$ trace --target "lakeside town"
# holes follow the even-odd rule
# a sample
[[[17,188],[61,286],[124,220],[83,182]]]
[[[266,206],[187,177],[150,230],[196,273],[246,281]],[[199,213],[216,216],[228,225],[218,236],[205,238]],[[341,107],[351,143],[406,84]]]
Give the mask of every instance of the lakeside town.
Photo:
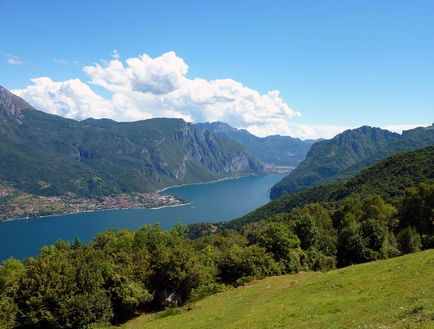
[[[75,198],[71,196],[38,196],[25,193],[9,187],[4,187],[0,186],[0,221],[4,221],[21,218],[33,218],[43,216],[93,211],[115,209],[150,208],[158,208],[185,205],[185,201],[170,195],[165,195],[157,193],[134,193],[105,196],[96,198]]]

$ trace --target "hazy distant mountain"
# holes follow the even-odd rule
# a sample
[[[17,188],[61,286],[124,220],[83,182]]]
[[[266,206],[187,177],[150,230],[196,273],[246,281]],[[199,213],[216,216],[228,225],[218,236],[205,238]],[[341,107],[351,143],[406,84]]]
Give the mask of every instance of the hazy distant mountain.
[[[316,140],[302,140],[286,136],[275,135],[262,138],[256,136],[243,129],[236,129],[225,123],[219,122],[214,122],[210,123],[198,123],[195,126],[217,133],[221,133],[244,146],[257,158],[266,164],[276,166],[296,167],[301,161],[303,161],[311,146]]]
[[[250,173],[260,173],[264,168],[244,147],[224,136],[200,129],[179,119],[154,119],[128,123],[119,123],[106,119],[98,120],[90,119],[80,122],[38,111],[23,100],[0,87],[0,182],[30,193],[44,195],[59,195],[71,192],[77,195],[96,195],[134,191],[149,191],[175,184],[204,181]]]
[[[274,186],[271,190],[271,197],[274,199],[284,194],[302,190],[316,185],[327,180],[330,181],[351,177],[362,169],[398,152],[411,150],[427,146],[434,144],[434,127],[418,128],[406,131],[402,135],[378,128],[373,128],[368,126],[364,126],[359,128],[345,131],[331,139],[318,142],[313,145],[306,158],[298,167]]]

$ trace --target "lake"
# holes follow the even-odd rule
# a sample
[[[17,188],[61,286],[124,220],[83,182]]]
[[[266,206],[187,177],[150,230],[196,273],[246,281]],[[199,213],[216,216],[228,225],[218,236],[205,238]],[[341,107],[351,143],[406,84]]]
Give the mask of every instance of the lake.
[[[60,239],[71,241],[78,237],[82,242],[87,242],[100,232],[112,228],[124,228],[137,229],[146,224],[159,223],[163,229],[169,229],[179,222],[185,224],[197,222],[215,222],[233,219],[243,215],[269,201],[269,189],[284,176],[281,175],[243,177],[211,183],[187,185],[168,189],[161,193],[174,195],[189,202],[187,205],[157,209],[131,209],[111,210],[45,217],[41,218],[16,220],[0,223],[0,261],[10,257],[21,259],[33,255],[37,255],[41,246],[51,244]]]

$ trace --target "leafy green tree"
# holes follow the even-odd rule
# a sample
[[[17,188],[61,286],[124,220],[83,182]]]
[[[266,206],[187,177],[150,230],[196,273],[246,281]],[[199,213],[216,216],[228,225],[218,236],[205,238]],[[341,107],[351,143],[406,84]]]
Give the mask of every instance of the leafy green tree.
[[[141,229],[145,237],[145,244],[150,256],[150,278],[149,280],[150,288],[154,291],[155,301],[160,304],[165,302],[169,297],[176,303],[181,303],[187,300],[193,289],[198,287],[212,279],[209,274],[213,271],[208,271],[206,266],[202,264],[190,240],[186,238],[187,230],[178,224],[171,232],[166,232],[158,226],[150,226],[148,225]]]
[[[374,195],[369,195],[359,198],[356,196],[350,197],[345,199],[336,213],[337,222],[339,226],[338,247],[338,264],[341,266],[384,258],[396,255],[396,246],[392,231],[396,227],[397,221],[396,216],[397,212],[394,207],[384,202],[380,196]]]
[[[93,323],[108,323],[112,315],[110,299],[105,289],[101,266],[99,259],[101,255],[89,249],[79,249],[71,250],[61,243],[56,247],[45,247],[37,258],[30,258],[26,264],[26,271],[19,281],[15,301],[18,307],[17,328],[84,328]]]
[[[24,272],[25,270],[24,264],[20,261],[12,258],[6,260],[0,264],[0,292],[2,292],[15,289],[18,280]]]
[[[281,267],[264,248],[254,245],[243,247],[234,244],[230,249],[224,251],[221,256],[218,262],[218,273],[217,275],[221,282],[229,284],[234,284],[242,278],[262,278],[266,276],[279,274],[283,271]]]
[[[294,261],[294,253],[290,253],[292,249],[296,249],[300,247],[300,241],[296,235],[290,231],[286,224],[277,222],[258,222],[250,225],[245,228],[244,232],[251,243],[256,244],[272,254],[274,259],[283,264],[287,272],[295,272],[296,267],[293,265]]]
[[[15,320],[17,311],[17,307],[13,299],[16,293],[18,282],[25,270],[24,264],[21,262],[12,258],[0,263],[0,328],[13,328],[15,325]]]
[[[303,250],[307,250],[311,248],[315,247],[319,244],[320,238],[320,233],[318,228],[313,217],[309,215],[304,215],[294,223],[294,231],[297,236],[301,242],[301,247]]]
[[[408,226],[400,231],[398,235],[398,242],[400,251],[405,254],[415,252],[420,250],[421,248],[421,239],[420,235],[414,227],[410,226]]]
[[[144,238],[140,231],[136,232],[132,232],[127,230],[113,230],[100,233],[91,244],[92,248],[102,253],[104,261],[104,269],[103,273],[105,289],[109,292],[114,313],[113,322],[118,323],[125,321],[132,316],[147,303],[153,299],[153,295],[149,292],[147,288],[150,275],[149,254],[145,248]]]
[[[427,236],[428,237],[434,235],[434,184],[421,183],[415,187],[409,188],[406,190],[400,213],[400,227],[403,228],[410,226],[414,227],[419,233]]]
[[[302,208],[297,208],[292,211],[292,226],[294,231],[302,241],[302,248],[306,250],[312,248],[316,249],[326,256],[336,256],[337,232],[333,225],[333,221],[330,215],[330,211],[320,204],[316,203],[306,205]]]
[[[3,295],[0,295],[0,328],[3,329],[11,329],[16,327],[15,318],[16,320],[17,307],[12,298],[6,295],[1,294]]]

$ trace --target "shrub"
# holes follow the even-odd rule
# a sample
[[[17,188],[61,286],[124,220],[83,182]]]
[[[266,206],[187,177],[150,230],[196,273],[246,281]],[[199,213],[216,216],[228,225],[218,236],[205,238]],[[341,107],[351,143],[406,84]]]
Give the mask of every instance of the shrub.
[[[190,299],[192,301],[196,301],[217,293],[225,291],[228,287],[224,284],[215,282],[212,282],[201,286],[196,289],[193,290]]]

